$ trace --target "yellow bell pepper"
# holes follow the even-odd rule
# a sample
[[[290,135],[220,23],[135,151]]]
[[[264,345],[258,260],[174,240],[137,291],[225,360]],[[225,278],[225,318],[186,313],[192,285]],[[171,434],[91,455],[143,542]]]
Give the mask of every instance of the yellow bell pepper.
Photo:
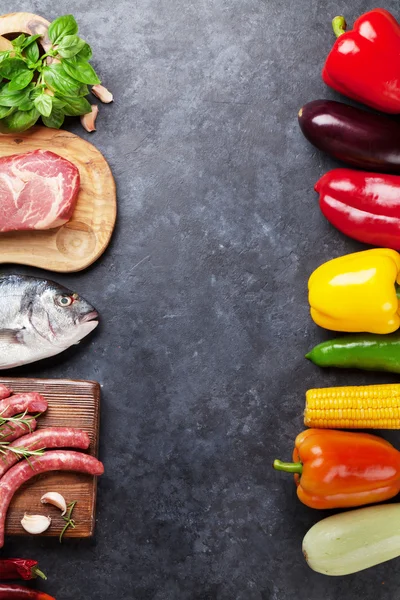
[[[329,261],[319,267],[312,273],[308,283],[311,316],[317,325],[331,330],[349,332],[366,332],[382,334],[391,333],[400,327],[399,300],[396,294],[396,283],[400,283],[400,254],[391,249],[379,248],[350,254]]]

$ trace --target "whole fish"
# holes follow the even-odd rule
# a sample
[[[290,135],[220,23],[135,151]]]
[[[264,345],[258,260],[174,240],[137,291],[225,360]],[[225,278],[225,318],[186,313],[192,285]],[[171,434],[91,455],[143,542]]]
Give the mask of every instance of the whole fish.
[[[10,368],[29,363],[58,354],[79,341],[95,329],[98,324],[98,313],[88,302],[75,293],[52,281],[25,276],[10,275],[0,277],[0,369]]]

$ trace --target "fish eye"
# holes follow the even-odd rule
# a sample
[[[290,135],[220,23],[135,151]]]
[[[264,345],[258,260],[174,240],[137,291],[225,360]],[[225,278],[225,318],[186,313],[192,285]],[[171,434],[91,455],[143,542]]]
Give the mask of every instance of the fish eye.
[[[73,301],[73,298],[70,296],[64,295],[58,297],[57,300],[58,305],[62,307],[67,307],[71,305]]]

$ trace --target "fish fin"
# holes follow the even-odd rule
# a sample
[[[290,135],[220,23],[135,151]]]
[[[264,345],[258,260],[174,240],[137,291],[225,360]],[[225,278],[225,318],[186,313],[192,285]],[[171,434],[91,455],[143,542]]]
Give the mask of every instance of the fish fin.
[[[22,342],[21,335],[22,329],[0,329],[0,343],[17,344],[21,343]]]

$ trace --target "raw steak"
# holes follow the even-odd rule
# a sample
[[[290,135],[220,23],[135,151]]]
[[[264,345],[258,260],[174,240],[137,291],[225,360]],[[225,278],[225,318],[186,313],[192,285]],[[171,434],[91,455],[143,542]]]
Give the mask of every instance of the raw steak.
[[[0,158],[0,232],[16,230],[48,229],[60,226],[70,220],[76,203],[80,184],[79,170],[74,164],[52,152],[43,150],[34,151]]]

